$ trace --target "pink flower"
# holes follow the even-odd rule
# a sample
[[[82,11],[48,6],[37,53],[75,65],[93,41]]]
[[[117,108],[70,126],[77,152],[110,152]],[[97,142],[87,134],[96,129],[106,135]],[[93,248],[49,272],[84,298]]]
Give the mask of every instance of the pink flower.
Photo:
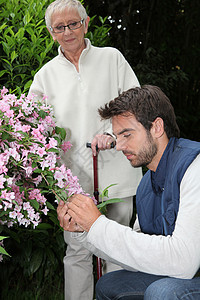
[[[49,140],[49,144],[50,148],[56,147],[57,145],[57,140],[53,139],[55,138],[50,138]]]
[[[8,89],[4,88],[6,87],[4,85],[3,88],[1,91],[1,98],[3,98],[3,96],[9,92]]]
[[[4,177],[4,175],[0,175],[0,188],[3,189],[4,187],[4,183],[6,180]]]
[[[38,148],[37,152],[36,153],[41,157],[43,157],[46,153],[45,148],[44,147],[40,148],[42,147]]]
[[[0,122],[0,126],[5,130],[4,139],[2,141],[2,130],[0,134],[0,210],[7,213],[1,216],[0,223],[9,226],[19,225],[27,227],[31,225],[34,229],[41,221],[43,215],[48,215],[49,208],[47,206],[47,200],[43,193],[45,190],[56,193],[60,197],[68,198],[71,194],[79,192],[84,193],[78,182],[78,178],[72,175],[71,170],[67,169],[65,165],[60,165],[60,151],[65,152],[71,148],[71,143],[68,141],[63,142],[63,137],[57,131],[53,112],[53,108],[45,103],[47,101],[39,102],[36,100],[34,95],[28,95],[22,94],[19,99],[13,94],[8,94],[8,90],[4,87],[1,91],[0,104],[1,117]],[[4,140],[7,134],[9,140]],[[47,152],[51,148],[56,150]]]
[[[61,148],[64,152],[65,154],[66,151],[71,149],[72,145],[69,141],[65,142],[61,145]]]
[[[30,166],[25,168],[24,168],[26,172],[26,176],[29,177],[30,177],[33,172],[32,166],[31,168]]]
[[[41,210],[44,214],[44,215],[48,215],[47,214],[49,210],[45,205],[45,208]]]

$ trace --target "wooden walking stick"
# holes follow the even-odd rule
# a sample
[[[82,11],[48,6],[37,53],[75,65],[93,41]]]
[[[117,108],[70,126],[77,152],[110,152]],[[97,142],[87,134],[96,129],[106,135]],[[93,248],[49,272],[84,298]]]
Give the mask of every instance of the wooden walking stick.
[[[93,154],[93,172],[94,192],[94,196],[97,202],[98,205],[99,203],[99,199],[98,182],[98,159],[97,161],[98,155],[98,146],[97,148],[97,152],[95,157]],[[97,267],[97,280],[102,276],[102,272],[101,259],[98,257],[96,257]],[[87,148],[91,148],[91,143],[87,143],[86,146]]]

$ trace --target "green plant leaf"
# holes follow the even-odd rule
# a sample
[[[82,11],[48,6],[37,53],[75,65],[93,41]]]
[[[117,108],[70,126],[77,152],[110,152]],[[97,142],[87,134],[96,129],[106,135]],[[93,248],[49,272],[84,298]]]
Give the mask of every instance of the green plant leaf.
[[[0,246],[0,253],[5,255],[10,256],[4,248]]]
[[[59,128],[61,127],[56,126],[55,130],[57,134],[59,134],[63,141],[66,137],[66,132],[64,128]]]
[[[39,203],[34,199],[30,199],[29,201],[33,207],[37,210],[39,209]]]
[[[52,210],[56,210],[54,206],[49,202],[47,200],[46,204],[48,208]]]
[[[59,154],[59,150],[54,148],[51,148],[46,151],[48,152],[54,152]]]
[[[27,82],[26,83],[24,86],[24,91],[27,91],[30,87],[32,83],[32,80],[30,80]]]
[[[109,204],[117,203],[121,202],[125,202],[119,198],[113,198],[111,199],[110,199],[100,203],[100,204],[97,205],[98,208],[103,208],[103,207],[108,205]]]
[[[11,64],[16,58],[17,56],[18,58],[18,55],[15,50],[13,52],[12,50],[11,57]]]
[[[0,236],[0,241],[4,239],[5,239],[10,237]]]
[[[53,227],[51,224],[47,223],[41,223],[38,225],[37,226],[35,230],[43,230],[52,229]]]
[[[30,262],[29,269],[30,275],[34,274],[41,266],[43,259],[43,251],[45,251],[41,248],[39,248],[35,250],[32,254],[32,256]]]

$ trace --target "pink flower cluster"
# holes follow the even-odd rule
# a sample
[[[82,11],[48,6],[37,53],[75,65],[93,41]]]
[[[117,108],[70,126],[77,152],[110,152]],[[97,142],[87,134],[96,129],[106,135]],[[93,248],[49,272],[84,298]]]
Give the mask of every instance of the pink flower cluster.
[[[48,194],[54,194],[57,202],[61,199],[65,201],[74,193],[84,193],[78,182],[78,178],[72,175],[71,170],[66,168],[64,165],[59,165],[60,154],[70,149],[71,145],[69,141],[65,141],[66,134],[63,128],[56,127],[52,107],[46,104],[45,101],[37,101],[35,96],[28,96],[22,95],[19,99],[13,94],[9,94],[5,87],[1,90],[0,103],[0,223],[12,227],[14,224],[27,226],[31,225],[35,228],[41,221],[41,216],[47,214],[51,206],[48,201]]]

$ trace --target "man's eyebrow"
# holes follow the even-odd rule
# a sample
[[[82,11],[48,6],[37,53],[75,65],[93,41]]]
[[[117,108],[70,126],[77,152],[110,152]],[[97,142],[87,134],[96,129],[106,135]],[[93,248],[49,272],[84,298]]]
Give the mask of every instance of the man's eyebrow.
[[[124,129],[118,133],[116,134],[119,135],[120,135],[126,132],[132,131],[135,129],[131,128],[126,128]],[[115,136],[117,135],[113,133]]]

